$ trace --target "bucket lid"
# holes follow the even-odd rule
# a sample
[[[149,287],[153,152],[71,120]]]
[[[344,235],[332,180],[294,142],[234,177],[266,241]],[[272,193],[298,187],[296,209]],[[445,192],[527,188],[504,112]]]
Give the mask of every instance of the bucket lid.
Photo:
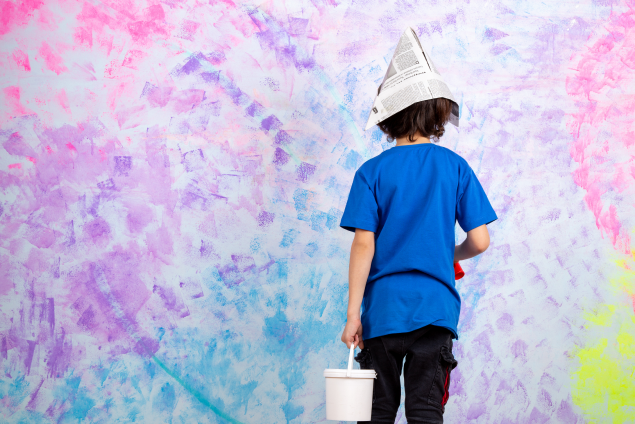
[[[360,370],[356,369],[350,371],[350,375],[348,378],[372,378],[372,379],[376,378],[376,372],[373,370]],[[325,369],[324,372],[324,377],[328,377],[347,378],[347,370],[345,369]]]

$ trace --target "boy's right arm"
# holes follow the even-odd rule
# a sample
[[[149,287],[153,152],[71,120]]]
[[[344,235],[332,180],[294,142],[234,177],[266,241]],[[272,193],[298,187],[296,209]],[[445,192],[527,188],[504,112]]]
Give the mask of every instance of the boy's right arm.
[[[489,247],[490,239],[486,224],[484,224],[467,232],[467,236],[464,242],[459,245],[455,246],[454,262],[457,262],[474,257],[484,252]]]
[[[354,239],[351,248],[349,271],[349,298],[347,312],[347,322],[344,330],[341,339],[350,349],[351,344],[359,345],[362,350],[364,347],[362,337],[362,328],[360,312],[362,302],[366,284],[369,274],[375,250],[375,245],[374,232],[361,229],[356,229]]]

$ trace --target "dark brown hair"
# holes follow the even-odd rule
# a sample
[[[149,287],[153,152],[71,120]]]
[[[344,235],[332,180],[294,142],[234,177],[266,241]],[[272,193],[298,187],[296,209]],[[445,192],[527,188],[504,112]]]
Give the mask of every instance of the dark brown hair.
[[[452,109],[452,102],[444,98],[438,98],[415,103],[405,109],[386,119],[378,124],[379,128],[388,136],[388,141],[391,142],[398,138],[408,136],[408,140],[412,142],[417,131],[424,137],[437,141],[444,134],[445,130],[444,126],[449,120]]]

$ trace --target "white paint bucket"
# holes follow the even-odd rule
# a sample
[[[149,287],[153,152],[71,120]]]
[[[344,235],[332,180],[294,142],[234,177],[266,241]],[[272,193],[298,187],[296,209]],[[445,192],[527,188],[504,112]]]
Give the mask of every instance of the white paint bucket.
[[[377,373],[373,370],[352,370],[353,364],[354,346],[352,344],[349,355],[348,367],[346,370],[340,369],[325,369],[324,374],[326,381],[326,420],[343,421],[370,421],[372,409],[373,389],[374,380]]]

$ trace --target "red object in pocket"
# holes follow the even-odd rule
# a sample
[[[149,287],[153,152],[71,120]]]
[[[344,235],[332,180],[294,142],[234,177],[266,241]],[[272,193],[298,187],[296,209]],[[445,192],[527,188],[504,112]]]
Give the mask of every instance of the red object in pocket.
[[[454,265],[455,276],[455,280],[458,280],[464,277],[465,273],[462,269],[458,262],[455,262]]]
[[[448,400],[449,396],[450,368],[450,366],[447,367],[445,382],[444,383],[444,394],[442,400],[442,404],[444,407]]]

